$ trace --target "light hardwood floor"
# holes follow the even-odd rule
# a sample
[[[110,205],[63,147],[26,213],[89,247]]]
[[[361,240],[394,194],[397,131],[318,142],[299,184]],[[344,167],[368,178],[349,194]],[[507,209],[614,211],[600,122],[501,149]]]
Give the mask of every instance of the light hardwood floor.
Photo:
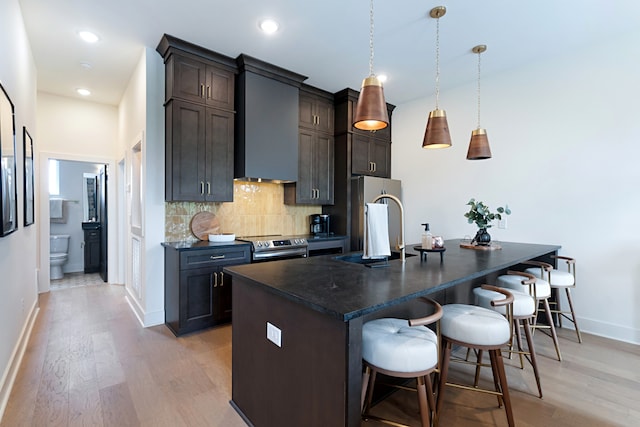
[[[40,296],[40,312],[25,356],[0,426],[245,426],[244,422],[229,405],[231,394],[231,326],[223,326],[176,339],[164,325],[142,329],[125,300],[124,286],[102,284],[61,289]],[[518,426],[640,426],[640,347],[584,334],[584,344],[577,344],[572,330],[560,330],[563,362],[555,360],[551,340],[539,332],[535,336],[542,375],[543,400],[535,396],[535,382],[529,365],[522,370],[512,366],[506,369]],[[495,397],[448,388],[440,426],[506,426],[505,411],[497,406]],[[417,403],[412,393],[400,391],[374,408],[373,412],[419,426]],[[469,368],[456,365],[452,366],[452,378],[468,378]],[[490,379],[490,369],[483,369],[483,382]],[[361,425],[377,427],[381,424],[371,421]]]

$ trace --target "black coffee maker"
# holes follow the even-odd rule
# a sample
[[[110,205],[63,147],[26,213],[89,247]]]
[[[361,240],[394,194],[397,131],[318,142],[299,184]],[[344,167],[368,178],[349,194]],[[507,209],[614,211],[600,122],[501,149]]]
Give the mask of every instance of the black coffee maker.
[[[328,236],[330,233],[330,216],[326,214],[315,214],[310,216],[310,234],[317,236]]]

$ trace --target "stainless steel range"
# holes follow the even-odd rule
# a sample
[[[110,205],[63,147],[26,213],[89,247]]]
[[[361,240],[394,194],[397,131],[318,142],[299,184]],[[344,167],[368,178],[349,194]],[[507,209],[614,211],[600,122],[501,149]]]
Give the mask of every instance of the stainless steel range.
[[[238,237],[237,240],[249,242],[252,244],[252,262],[257,262],[273,260],[278,260],[304,257],[308,257],[308,242],[306,238],[297,236],[289,236],[274,235],[270,236],[252,236]]]

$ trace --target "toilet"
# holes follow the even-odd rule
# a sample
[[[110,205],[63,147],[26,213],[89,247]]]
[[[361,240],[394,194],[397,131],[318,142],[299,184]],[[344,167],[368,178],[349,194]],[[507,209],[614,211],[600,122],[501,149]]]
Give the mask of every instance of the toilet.
[[[67,262],[68,256],[69,241],[70,235],[50,235],[50,280],[62,279],[64,275],[62,268],[62,266]]]

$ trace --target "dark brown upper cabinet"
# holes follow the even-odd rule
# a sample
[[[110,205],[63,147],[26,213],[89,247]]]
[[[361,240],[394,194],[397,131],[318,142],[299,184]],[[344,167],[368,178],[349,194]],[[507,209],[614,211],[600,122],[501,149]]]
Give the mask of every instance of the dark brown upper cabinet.
[[[165,70],[165,201],[205,201],[210,202],[233,201],[235,97],[235,75],[237,70],[235,60],[165,34],[156,49],[164,58]]]

